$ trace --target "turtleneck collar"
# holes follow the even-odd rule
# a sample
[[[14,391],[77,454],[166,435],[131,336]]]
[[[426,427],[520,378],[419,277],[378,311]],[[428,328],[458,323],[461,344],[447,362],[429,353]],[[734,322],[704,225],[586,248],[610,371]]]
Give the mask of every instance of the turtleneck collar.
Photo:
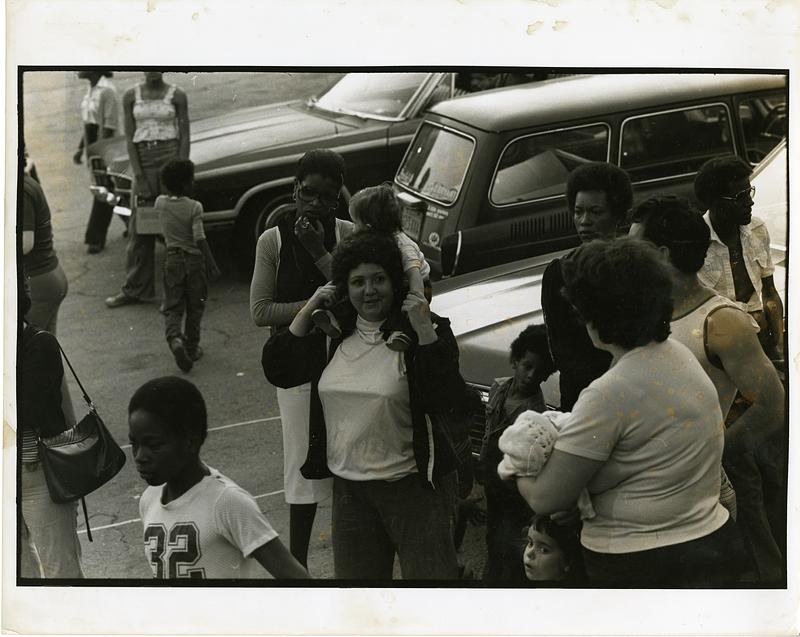
[[[380,342],[382,338],[380,327],[383,323],[385,319],[380,321],[369,321],[363,318],[359,315],[356,319],[356,331],[362,340],[370,344],[374,344]]]

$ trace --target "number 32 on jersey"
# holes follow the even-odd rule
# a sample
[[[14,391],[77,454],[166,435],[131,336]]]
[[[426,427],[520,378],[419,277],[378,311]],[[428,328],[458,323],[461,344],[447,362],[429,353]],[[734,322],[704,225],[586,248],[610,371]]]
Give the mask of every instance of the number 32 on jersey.
[[[205,578],[205,572],[204,568],[191,568],[200,561],[201,553],[198,528],[193,522],[183,522],[173,525],[168,532],[164,524],[152,524],[147,526],[144,533],[145,552],[151,564],[155,578],[159,579],[194,578]]]

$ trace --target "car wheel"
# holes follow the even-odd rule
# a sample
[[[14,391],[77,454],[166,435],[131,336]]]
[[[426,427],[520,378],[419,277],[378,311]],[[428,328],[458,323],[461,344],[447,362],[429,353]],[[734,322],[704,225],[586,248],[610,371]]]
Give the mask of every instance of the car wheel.
[[[254,266],[256,245],[258,239],[264,230],[275,225],[278,214],[284,210],[291,201],[291,191],[278,192],[271,191],[252,198],[244,207],[237,220],[234,233],[234,258],[242,278],[251,278]]]

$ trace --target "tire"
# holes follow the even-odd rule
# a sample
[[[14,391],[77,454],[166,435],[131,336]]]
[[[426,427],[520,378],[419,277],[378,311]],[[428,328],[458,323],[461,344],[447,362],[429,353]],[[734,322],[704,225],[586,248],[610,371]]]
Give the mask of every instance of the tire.
[[[273,226],[278,215],[291,200],[291,191],[272,191],[261,193],[250,200],[242,210],[237,220],[234,232],[232,249],[233,257],[242,278],[249,280],[252,276],[255,258],[256,244],[258,239],[265,229]]]

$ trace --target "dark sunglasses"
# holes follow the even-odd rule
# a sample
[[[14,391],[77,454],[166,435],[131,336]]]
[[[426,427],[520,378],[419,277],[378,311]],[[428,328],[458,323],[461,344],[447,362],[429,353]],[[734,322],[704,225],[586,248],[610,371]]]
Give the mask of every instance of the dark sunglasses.
[[[750,186],[750,187],[738,192],[731,196],[720,196],[721,199],[732,201],[743,202],[747,201],[749,198],[751,201],[755,194],[756,190],[755,186]]]
[[[316,200],[323,205],[333,207],[337,205],[339,197],[339,193],[338,192],[334,194],[321,192],[308,186],[301,185],[296,188],[296,194],[297,198],[306,203],[310,203]]]

